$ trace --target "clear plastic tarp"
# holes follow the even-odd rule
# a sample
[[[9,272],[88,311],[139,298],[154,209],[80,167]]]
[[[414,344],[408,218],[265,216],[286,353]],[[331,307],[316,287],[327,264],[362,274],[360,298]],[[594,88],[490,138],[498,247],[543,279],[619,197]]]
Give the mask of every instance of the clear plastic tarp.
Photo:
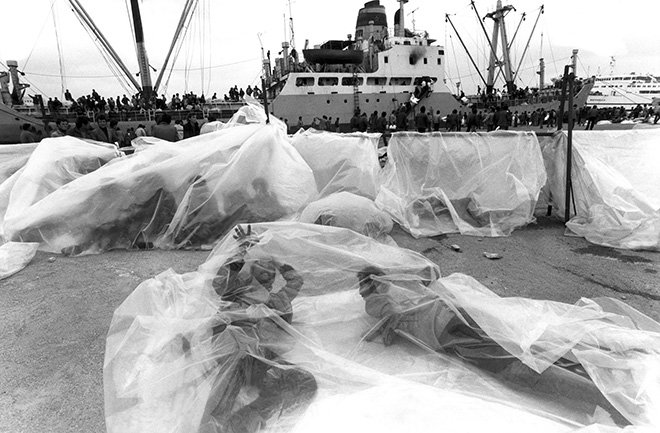
[[[449,431],[536,432],[631,432],[660,427],[659,324],[614,299],[584,300],[575,305],[516,298],[501,299],[472,278],[458,274],[441,279],[437,266],[416,252],[380,243],[347,229],[290,222],[243,225],[222,240],[196,272],[180,275],[170,270],[142,283],[115,312],[107,339],[104,374],[107,431],[112,432],[278,432]]]
[[[29,243],[7,242],[0,246],[0,279],[6,278],[18,272],[27,266],[36,254],[39,244],[37,243]]]
[[[376,202],[379,207],[391,214],[394,220],[416,237],[458,232],[468,235],[485,236],[506,236],[516,229],[534,221],[534,210],[540,191],[547,179],[538,140],[533,132],[493,132],[495,133],[439,134],[395,133],[389,141],[387,162],[382,174],[382,183]]]
[[[572,179],[574,208],[570,209],[573,216],[566,226],[575,234],[584,237],[590,242],[611,247],[629,249],[660,250],[660,171],[657,166],[660,159],[660,131],[656,129],[635,129],[622,131],[573,131],[573,154]],[[564,212],[567,136],[563,133],[543,140],[543,152],[548,170],[548,187],[561,216]]]
[[[305,223],[312,223],[347,228],[364,235],[377,239],[390,233],[393,227],[393,221],[389,215],[377,207],[373,200],[346,191],[331,194],[311,203],[302,211],[298,221]]]
[[[7,240],[40,242],[42,250],[72,255],[95,253],[116,248],[177,248],[212,244],[239,221],[251,222],[272,221],[297,213],[316,196],[316,185],[311,170],[291,145],[279,127],[271,125],[251,124],[210,133],[177,143],[160,142],[124,158],[117,158],[99,168],[101,157],[87,157],[81,165],[75,153],[60,151],[67,158],[63,161],[50,153],[51,162],[35,159],[42,145],[55,147],[72,138],[42,143],[28,163],[22,176],[26,176],[31,164],[49,166],[38,172],[30,172],[33,180],[23,189],[31,193],[14,197],[22,178],[13,187],[4,227]],[[76,144],[90,149],[104,149],[76,139]],[[15,201],[20,201],[22,206],[15,206]]]
[[[0,146],[0,184],[9,178],[16,172],[24,166],[38,145],[37,143],[5,145]]]
[[[114,145],[82,140],[74,137],[61,137],[59,138],[47,138],[41,141],[31,153],[23,166],[4,182],[0,188],[0,207],[4,209],[3,235],[9,240],[39,242],[39,240],[33,240],[21,239],[15,236],[18,227],[28,218],[33,217],[41,201],[55,191],[97,169],[119,156],[119,152]]]
[[[300,132],[291,136],[291,143],[306,161],[314,173],[320,197],[324,197],[335,192],[348,192],[366,197],[374,200],[378,192],[378,185],[380,169],[377,151],[380,134],[353,133],[349,134],[338,134],[309,130]]]

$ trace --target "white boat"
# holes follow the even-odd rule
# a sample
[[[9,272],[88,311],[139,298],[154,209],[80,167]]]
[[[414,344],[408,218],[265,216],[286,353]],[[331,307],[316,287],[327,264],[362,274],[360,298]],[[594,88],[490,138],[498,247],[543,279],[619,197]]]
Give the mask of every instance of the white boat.
[[[443,116],[462,106],[445,84],[444,63],[444,47],[435,44],[426,32],[412,32],[405,28],[403,7],[407,0],[399,2],[400,6],[394,18],[394,31],[388,29],[385,7],[376,0],[367,2],[358,12],[355,36],[341,41],[329,41],[313,49],[303,50],[305,61],[299,61],[298,56],[286,41],[283,45],[283,56],[275,60],[275,67],[271,68],[269,59],[264,59],[270,112],[295,127],[300,116],[305,127],[309,126],[316,117],[332,117],[334,123],[338,118],[341,132],[348,131],[351,119],[356,111],[370,114],[375,111],[388,114],[404,105],[411,116],[424,105],[427,111],[439,111]]]
[[[649,74],[641,74],[631,73],[630,74],[603,76],[596,76],[593,87],[587,99],[587,105],[595,105],[599,107],[624,107],[628,109],[634,108],[638,105],[652,105],[654,98],[660,98],[660,78]]]

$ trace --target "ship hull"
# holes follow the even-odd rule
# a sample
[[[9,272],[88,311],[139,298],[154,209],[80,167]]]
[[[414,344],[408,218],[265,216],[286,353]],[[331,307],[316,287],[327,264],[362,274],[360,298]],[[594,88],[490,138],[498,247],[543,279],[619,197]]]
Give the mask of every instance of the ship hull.
[[[276,117],[286,121],[292,128],[298,124],[298,118],[302,117],[303,126],[307,127],[311,125],[315,117],[332,117],[333,125],[337,118],[341,127],[341,132],[348,132],[351,119],[354,113],[355,103],[353,94],[301,95],[286,95],[280,94],[270,104],[269,109]],[[410,101],[410,93],[394,93],[385,92],[381,93],[358,93],[358,104],[360,111],[370,114],[376,111],[380,114],[385,111],[388,116],[402,105]],[[443,117],[450,113],[454,109],[461,110],[461,105],[450,93],[433,93],[420,101],[416,108],[426,107],[427,112],[434,112],[439,111]]]
[[[44,128],[42,122],[38,120],[17,111],[1,103],[0,104],[0,144],[15,144],[20,143],[20,137],[22,125],[28,123],[43,133]]]
[[[643,95],[631,93],[623,95],[608,95],[604,96],[596,95],[589,95],[587,101],[587,105],[591,106],[595,105],[602,108],[611,107],[620,107],[622,106],[627,109],[635,108],[638,105],[651,105],[653,102],[653,96],[658,97],[658,94],[652,95]]]

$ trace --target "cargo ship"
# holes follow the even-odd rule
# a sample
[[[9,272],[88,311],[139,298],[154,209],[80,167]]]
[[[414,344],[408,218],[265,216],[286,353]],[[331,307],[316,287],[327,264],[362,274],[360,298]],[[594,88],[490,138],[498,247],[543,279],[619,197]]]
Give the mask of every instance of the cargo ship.
[[[313,47],[306,46],[301,55],[287,42],[282,43],[282,55],[272,61],[264,57],[264,82],[269,101],[269,111],[294,127],[300,120],[305,128],[310,126],[315,118],[327,117],[338,123],[340,132],[350,131],[350,119],[357,113],[390,113],[403,108],[412,117],[422,107],[434,113],[438,110],[444,116],[463,106],[446,85],[444,68],[445,58],[444,46],[437,45],[426,31],[412,31],[406,28],[404,6],[407,1],[399,1],[399,7],[394,16],[394,25],[392,31],[388,26],[388,19],[385,7],[377,0],[368,2],[358,11],[355,33],[342,40],[330,40]]]

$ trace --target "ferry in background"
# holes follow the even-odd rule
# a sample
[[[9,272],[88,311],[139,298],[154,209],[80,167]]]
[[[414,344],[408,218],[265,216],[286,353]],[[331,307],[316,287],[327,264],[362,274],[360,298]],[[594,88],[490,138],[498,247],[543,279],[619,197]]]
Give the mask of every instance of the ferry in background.
[[[403,106],[411,117],[421,107],[446,115],[464,106],[445,85],[444,60],[444,47],[436,45],[427,32],[411,31],[405,28],[404,17],[404,5],[409,0],[399,0],[399,7],[394,17],[394,30],[390,34],[385,7],[377,0],[367,2],[358,12],[355,36],[348,35],[347,40],[331,40],[313,48],[303,50],[304,61],[287,41],[282,44],[282,56],[276,59],[272,69],[269,58],[264,58],[264,72],[270,112],[277,117],[286,120],[291,127],[297,125],[300,116],[305,127],[310,126],[315,117],[331,116],[333,124],[339,118],[340,132],[350,131],[350,121],[356,112],[371,114],[375,111],[389,114]]]
[[[622,75],[598,76],[594,78],[594,84],[587,99],[587,104],[591,106],[595,105],[599,107],[619,107],[623,106],[627,109],[632,109],[639,105],[643,106],[645,105],[649,106],[653,104],[654,100],[660,98],[660,78],[649,74],[641,74],[631,73]]]

